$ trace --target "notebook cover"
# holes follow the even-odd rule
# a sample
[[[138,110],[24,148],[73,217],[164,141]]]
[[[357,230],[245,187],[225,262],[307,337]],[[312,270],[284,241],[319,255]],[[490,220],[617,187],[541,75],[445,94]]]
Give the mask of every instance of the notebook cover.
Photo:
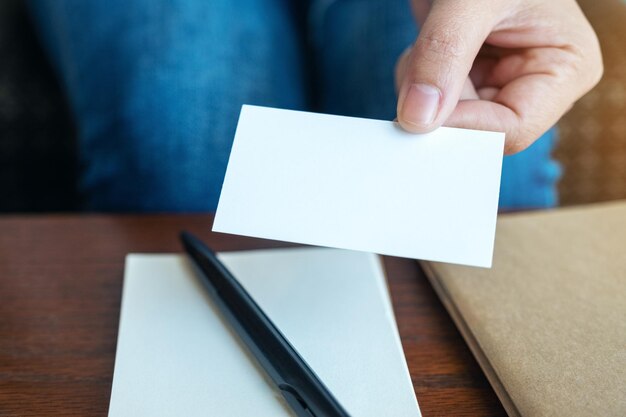
[[[434,287],[466,340],[509,414],[515,416],[626,416],[626,202],[614,202],[581,207],[566,208],[548,211],[503,215],[498,219],[493,269],[486,269],[430,262],[422,264]]]

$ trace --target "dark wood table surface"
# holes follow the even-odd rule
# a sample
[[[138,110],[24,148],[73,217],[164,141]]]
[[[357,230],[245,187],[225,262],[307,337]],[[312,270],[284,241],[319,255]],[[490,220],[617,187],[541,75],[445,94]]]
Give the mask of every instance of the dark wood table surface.
[[[196,233],[216,249],[224,251],[282,246],[287,245],[283,243],[210,233],[212,217],[208,215],[151,215],[147,216],[69,215],[48,215],[44,216],[0,216],[0,416],[103,416],[107,414],[113,373],[123,277],[124,257],[128,252],[180,252],[177,234],[183,228]],[[384,262],[395,313],[414,388],[424,416],[506,416],[505,412],[475,360],[416,262],[405,259],[385,257]]]

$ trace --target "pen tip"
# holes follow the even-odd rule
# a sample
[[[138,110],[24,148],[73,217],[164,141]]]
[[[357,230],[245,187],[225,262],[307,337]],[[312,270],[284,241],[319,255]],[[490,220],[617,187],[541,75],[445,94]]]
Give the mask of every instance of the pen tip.
[[[189,232],[185,230],[184,230],[180,232],[179,237],[183,244],[188,243],[193,240],[194,240],[194,236]]]

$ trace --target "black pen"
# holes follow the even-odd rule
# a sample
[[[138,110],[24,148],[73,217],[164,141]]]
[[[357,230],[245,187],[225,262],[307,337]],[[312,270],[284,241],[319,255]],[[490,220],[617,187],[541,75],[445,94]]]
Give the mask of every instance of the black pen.
[[[181,240],[186,251],[193,261],[198,270],[201,281],[221,313],[277,387],[287,402],[299,417],[323,417],[350,416],[333,395],[247,292],[210,249],[194,236],[187,232],[181,232]]]

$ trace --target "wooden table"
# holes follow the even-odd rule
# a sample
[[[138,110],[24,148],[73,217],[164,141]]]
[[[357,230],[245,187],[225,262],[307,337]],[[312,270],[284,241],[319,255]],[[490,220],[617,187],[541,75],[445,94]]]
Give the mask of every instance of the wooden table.
[[[0,217],[0,416],[103,416],[107,414],[114,364],[125,255],[130,252],[180,252],[177,234],[183,228],[198,234],[217,250],[224,251],[287,245],[282,243],[210,233],[211,215],[156,215],[148,216],[52,215]],[[398,325],[416,394],[424,416],[505,416],[505,412],[476,362],[415,261],[386,257],[384,261]]]

